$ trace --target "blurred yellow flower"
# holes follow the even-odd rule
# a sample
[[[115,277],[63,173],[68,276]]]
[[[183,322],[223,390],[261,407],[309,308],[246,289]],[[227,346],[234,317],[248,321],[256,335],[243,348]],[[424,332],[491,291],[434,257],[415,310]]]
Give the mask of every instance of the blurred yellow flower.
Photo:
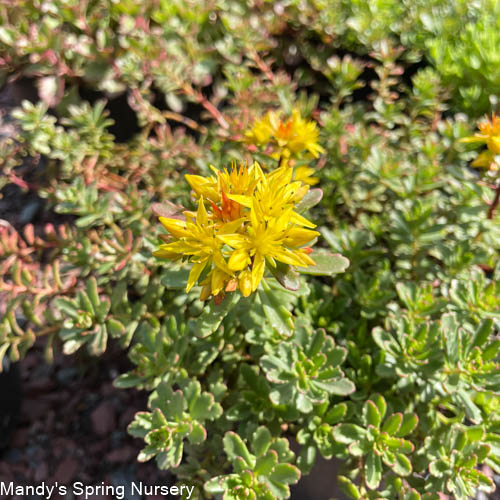
[[[486,117],[484,122],[478,124],[480,132],[468,137],[462,138],[459,142],[470,143],[483,143],[487,145],[487,150],[479,154],[477,158],[472,162],[472,166],[486,168],[497,171],[500,168],[495,159],[495,155],[500,155],[500,120],[494,113],[492,115],[491,121]]]
[[[314,185],[319,182],[319,178],[314,176],[315,171],[313,168],[305,166],[295,167],[294,176],[294,181],[300,181],[307,185]]]
[[[306,151],[316,158],[325,151],[319,144],[319,131],[315,122],[306,120],[301,115],[299,110],[293,109],[291,116],[287,119],[281,119],[281,111],[270,111],[261,119],[256,121],[251,130],[245,133],[246,142],[257,145],[264,146],[271,145],[275,151],[273,157],[286,159],[292,156],[299,157],[302,153]]]

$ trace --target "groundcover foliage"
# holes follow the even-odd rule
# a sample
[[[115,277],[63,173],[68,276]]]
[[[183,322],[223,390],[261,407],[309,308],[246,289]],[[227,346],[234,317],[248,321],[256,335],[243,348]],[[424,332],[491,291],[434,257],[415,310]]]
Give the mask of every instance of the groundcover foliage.
[[[0,80],[5,84],[26,77],[36,86],[39,98],[2,115],[0,137],[0,187],[38,193],[54,223],[14,224],[0,221],[0,354],[17,362],[38,338],[45,344],[48,362],[54,349],[100,356],[113,342],[125,349],[135,368],[115,379],[117,387],[149,391],[149,405],[129,425],[129,433],[145,441],[139,460],[153,460],[196,487],[197,498],[285,499],[302,475],[309,473],[319,455],[344,462],[339,484],[351,498],[438,498],[440,493],[461,499],[495,490],[491,471],[500,472],[500,297],[499,120],[477,116],[498,111],[498,4],[495,0],[431,2],[288,1],[284,2],[196,1],[122,2],[18,1],[0,6]],[[109,115],[115,101],[128,110],[131,123]]]

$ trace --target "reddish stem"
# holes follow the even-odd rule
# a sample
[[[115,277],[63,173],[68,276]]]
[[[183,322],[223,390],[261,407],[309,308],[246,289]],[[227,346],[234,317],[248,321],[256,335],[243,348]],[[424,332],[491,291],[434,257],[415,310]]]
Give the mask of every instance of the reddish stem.
[[[495,211],[499,204],[500,200],[500,182],[496,187],[495,192],[495,196],[489,208],[487,217],[491,220],[494,216]]]
[[[203,106],[218,123],[222,128],[227,130],[230,126],[220,111],[200,92],[194,89],[191,85],[184,83],[182,86],[184,93],[194,98],[197,102]]]

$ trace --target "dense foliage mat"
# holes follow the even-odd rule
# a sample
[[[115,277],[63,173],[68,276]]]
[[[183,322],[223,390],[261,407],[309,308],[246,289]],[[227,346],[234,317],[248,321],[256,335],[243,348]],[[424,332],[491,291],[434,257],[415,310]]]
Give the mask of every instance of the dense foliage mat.
[[[197,498],[288,499],[289,487],[310,471],[318,455],[344,461],[339,483],[351,498],[438,498],[441,493],[460,499],[494,490],[493,471],[500,474],[500,261],[500,121],[480,116],[498,111],[500,7],[499,1],[259,1],[17,1],[0,6],[0,78],[6,96],[31,87],[25,99],[3,98],[0,126],[0,185],[2,195],[43,199],[43,215],[6,213],[0,221],[0,357],[21,360],[38,338],[50,363],[55,350],[101,356],[112,342],[127,350],[134,368],[115,379],[115,386],[149,392],[149,406],[137,414],[127,430],[145,442],[139,461],[155,459],[159,468],[171,470],[182,483],[195,485]]]

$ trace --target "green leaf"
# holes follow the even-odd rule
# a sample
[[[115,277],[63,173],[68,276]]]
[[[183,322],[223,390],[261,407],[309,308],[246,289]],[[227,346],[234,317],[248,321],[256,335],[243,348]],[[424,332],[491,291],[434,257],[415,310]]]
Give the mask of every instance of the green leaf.
[[[151,414],[147,412],[139,412],[135,414],[134,420],[127,426],[127,431],[131,436],[143,439],[148,433],[151,429]]]
[[[252,448],[254,452],[257,456],[261,456],[265,454],[269,448],[271,441],[271,434],[269,430],[265,427],[261,426],[255,432],[253,436],[252,443]]]
[[[465,410],[467,417],[473,421],[474,423],[478,423],[482,422],[482,415],[480,409],[475,405],[470,396],[468,392],[464,389],[460,388],[457,392],[457,395]]]
[[[296,400],[296,409],[303,413],[309,413],[313,410],[313,406],[310,400],[304,394],[300,393],[298,393]],[[282,400],[284,399],[283,397]]]
[[[377,488],[380,483],[382,475],[382,464],[380,456],[371,451],[367,454],[365,465],[366,485],[371,489]]]
[[[300,202],[295,205],[295,209],[298,213],[302,213],[317,205],[323,197],[323,193],[322,189],[318,188],[309,189],[304,197]]]
[[[446,348],[447,356],[449,362],[454,363],[458,362],[459,358],[459,341],[458,326],[455,313],[448,313],[443,315],[441,319],[441,323],[442,331]]]
[[[190,271],[190,269],[183,267],[181,268],[169,269],[162,271],[162,276],[161,283],[168,289],[176,289],[185,290]]]
[[[73,339],[69,340],[64,343],[63,350],[64,354],[69,355],[70,355],[76,352],[82,345],[86,343],[87,339],[85,338],[80,338],[78,339]]]
[[[403,499],[404,500],[419,500],[421,499],[421,495],[414,489],[413,488],[405,492]]]
[[[2,26],[0,26],[0,41],[5,44],[5,45],[10,46],[14,43],[14,39],[13,30],[9,30]]]
[[[227,314],[233,309],[240,299],[240,293],[229,293],[221,303],[217,305],[213,299],[208,306],[202,313],[199,318],[190,324],[191,331],[198,336],[204,338],[210,335],[216,331]]]
[[[103,323],[109,311],[110,307],[110,300],[108,297],[104,297],[101,301],[100,303],[95,310],[96,318],[97,322],[99,323]]]
[[[376,394],[372,395],[371,399],[375,404],[377,407],[379,412],[382,419],[385,417],[387,406],[386,402],[383,396],[379,394]]]
[[[382,426],[382,431],[386,432],[390,435],[395,435],[399,430],[403,421],[403,415],[400,413],[395,413],[388,417],[384,423],[383,428]]]
[[[300,478],[300,470],[296,467],[290,464],[280,463],[274,468],[273,472],[269,475],[269,479],[276,483],[289,484],[295,484]]]
[[[209,480],[204,483],[204,487],[205,491],[211,494],[222,494],[225,492],[224,477],[228,479],[232,477],[236,478],[238,476],[235,474],[225,476],[217,476]]]
[[[443,460],[435,460],[429,464],[429,471],[432,476],[440,478],[444,476],[449,470],[449,464],[447,463]]]
[[[316,446],[312,444],[306,445],[301,448],[299,455],[297,459],[297,464],[303,474],[308,474],[311,470],[315,463],[316,459]]]
[[[349,260],[345,257],[339,254],[333,254],[329,252],[317,251],[311,254],[312,259],[316,262],[316,266],[304,267],[297,267],[298,271],[304,274],[319,276],[333,276],[337,274],[345,272],[349,265]]]
[[[465,430],[465,434],[467,438],[468,442],[475,442],[479,441],[483,439],[485,433],[483,428],[480,426],[477,426],[473,427],[469,427]]]
[[[125,373],[116,378],[113,383],[114,387],[124,389],[135,387],[142,382],[142,378],[138,376],[133,373]]]
[[[249,452],[247,447],[239,435],[231,431],[225,433],[223,440],[224,448],[225,453],[231,461],[233,461],[240,456],[245,462],[250,469],[253,469],[255,459]]]
[[[167,388],[167,384],[161,384],[157,389],[159,395],[162,400],[159,403],[159,407],[169,419],[173,419],[180,422],[183,418],[184,404],[184,399],[183,394],[181,390],[176,390],[175,392],[171,393],[171,397],[169,401],[162,394],[161,390],[163,387]]]
[[[113,318],[109,318],[106,322],[106,324],[108,331],[112,338],[117,338],[124,334],[126,330],[125,326],[119,321]]]
[[[81,290],[78,294],[78,299],[82,309],[89,313],[91,316],[95,316],[96,310],[89,297],[88,294]]]
[[[371,425],[377,428],[380,426],[381,421],[381,417],[377,407],[373,401],[369,400],[364,403],[363,409],[363,418],[366,426]]]
[[[269,450],[266,454],[257,458],[255,467],[254,472],[260,475],[266,476],[270,474],[278,462],[278,458],[277,453],[273,450]]]
[[[78,315],[78,307],[76,303],[72,300],[63,297],[59,297],[54,300],[55,306],[62,312],[66,314],[71,318],[76,319]]]
[[[489,318],[483,321],[478,328],[474,334],[472,340],[471,347],[480,347],[484,345],[489,338],[492,332],[493,326],[493,320]]]
[[[375,342],[382,350],[387,351],[394,351],[398,346],[391,334],[380,327],[375,327],[372,331],[372,336]]]
[[[199,444],[206,440],[207,434],[205,428],[199,423],[197,422],[193,422],[192,426],[192,430],[188,436],[189,442],[192,444]]]
[[[489,361],[495,358],[500,350],[500,339],[495,339],[485,348],[484,348],[482,356],[484,362],[485,361]]]
[[[346,423],[344,424],[339,424],[333,428],[333,435],[336,441],[340,443],[347,444],[364,439],[366,434],[366,430],[354,424]]]
[[[495,485],[491,478],[487,476],[483,473],[479,471],[477,471],[477,478],[479,485],[479,490],[488,493],[495,491]]]
[[[300,286],[300,282],[298,273],[294,270],[292,266],[280,262],[276,262],[276,267],[269,265],[268,268],[272,274],[283,287],[289,290],[294,291],[299,290]]]
[[[261,300],[265,315],[271,326],[280,334],[290,336],[293,330],[293,321],[291,317],[291,313],[281,304],[267,283],[262,279],[262,288],[258,289],[259,298]]]
[[[348,478],[344,476],[337,476],[337,480],[340,487],[349,497],[355,499],[353,500],[358,500],[362,498],[361,494],[357,486]]]
[[[392,468],[395,473],[401,476],[406,476],[410,474],[412,470],[411,463],[409,459],[404,455],[400,453],[395,453],[395,462]]]
[[[354,393],[356,389],[353,382],[346,378],[342,378],[334,381],[329,381],[327,385],[328,389],[328,393],[333,395],[344,396]]]
[[[88,343],[88,349],[91,354],[97,356],[102,354],[105,352],[107,344],[108,334],[106,326],[104,324],[97,327],[96,332],[93,336],[92,340]]]
[[[418,417],[414,414],[403,414],[403,420],[400,426],[398,431],[394,435],[397,437],[404,437],[411,433],[416,427],[418,423]]]
[[[86,285],[86,291],[94,309],[96,312],[101,302],[99,298],[98,291],[97,283],[96,278],[92,276],[87,280]]]
[[[331,425],[333,425],[341,421],[347,412],[347,405],[344,403],[338,403],[329,410],[328,411],[325,416],[324,419],[325,422]]]
[[[138,455],[137,460],[142,463],[146,462],[153,458],[157,453],[157,448],[153,445],[149,445],[142,449]]]

